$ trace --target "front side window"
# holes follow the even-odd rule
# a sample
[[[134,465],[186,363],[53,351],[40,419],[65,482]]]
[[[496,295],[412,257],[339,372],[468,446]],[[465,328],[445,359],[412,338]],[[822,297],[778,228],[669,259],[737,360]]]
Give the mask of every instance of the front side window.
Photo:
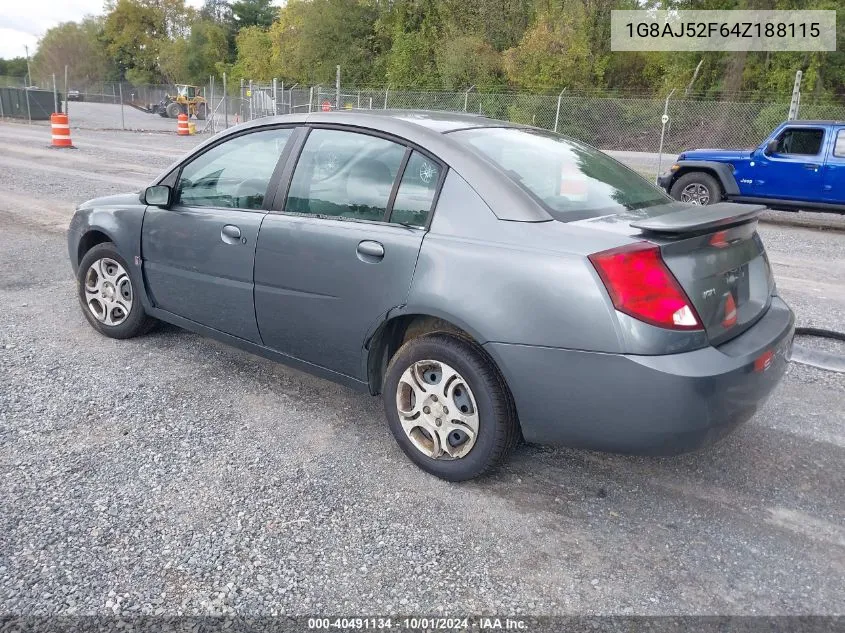
[[[354,132],[326,129],[316,129],[311,131],[300,155],[291,183],[285,206],[287,212],[375,221],[384,221],[391,192],[405,153],[405,147],[388,140]]]
[[[405,224],[425,228],[440,178],[440,166],[429,158],[414,150],[410,157],[402,177],[390,218],[390,222]]]
[[[508,176],[541,201],[556,219],[567,221],[659,206],[671,202],[665,193],[625,166],[594,148],[549,132],[531,129],[503,128],[476,128],[451,132],[450,136],[463,143],[500,168]]]
[[[272,173],[293,130],[289,128],[259,131],[239,136],[215,146],[202,154],[183,167],[176,190],[176,203],[185,206],[234,208],[254,210],[261,210]]]
[[[823,129],[809,128],[788,128],[779,135],[775,153],[782,154],[812,155],[816,155],[820,152],[824,134]]]

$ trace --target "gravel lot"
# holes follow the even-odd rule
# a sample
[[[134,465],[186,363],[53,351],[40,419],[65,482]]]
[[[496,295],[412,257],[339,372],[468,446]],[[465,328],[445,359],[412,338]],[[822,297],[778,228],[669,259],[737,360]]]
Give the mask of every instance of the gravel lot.
[[[379,401],[168,326],[131,341],[112,341],[93,332],[78,309],[63,233],[75,204],[91,197],[137,188],[201,139],[164,135],[73,130],[77,150],[51,151],[45,127],[0,123],[0,610],[0,614],[358,614],[362,613],[637,614],[843,614],[845,605],[845,375],[796,364],[765,408],[749,423],[714,448],[669,460],[622,457],[582,451],[522,446],[504,469],[488,479],[455,486],[426,476],[405,459],[386,428]],[[796,311],[800,325],[845,329],[845,232],[764,223],[760,230],[769,250],[781,291]],[[837,224],[839,217],[788,214],[814,225]],[[844,351],[837,343],[813,342],[830,351]]]

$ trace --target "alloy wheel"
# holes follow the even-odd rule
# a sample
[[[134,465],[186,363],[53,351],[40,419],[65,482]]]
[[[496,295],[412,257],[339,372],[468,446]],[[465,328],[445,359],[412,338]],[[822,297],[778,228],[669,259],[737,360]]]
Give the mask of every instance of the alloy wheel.
[[[681,201],[696,205],[706,206],[710,200],[710,192],[707,187],[699,183],[690,183],[681,191]]]

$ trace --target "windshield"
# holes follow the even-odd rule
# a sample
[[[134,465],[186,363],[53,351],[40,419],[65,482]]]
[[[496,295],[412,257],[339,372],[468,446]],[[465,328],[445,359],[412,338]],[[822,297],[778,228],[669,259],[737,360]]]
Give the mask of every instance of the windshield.
[[[470,147],[505,171],[509,176],[545,204],[554,217],[564,221],[593,217],[665,204],[671,201],[663,192],[635,172],[601,152],[584,144],[547,132],[531,129],[503,128],[476,128],[451,132],[450,136]]]

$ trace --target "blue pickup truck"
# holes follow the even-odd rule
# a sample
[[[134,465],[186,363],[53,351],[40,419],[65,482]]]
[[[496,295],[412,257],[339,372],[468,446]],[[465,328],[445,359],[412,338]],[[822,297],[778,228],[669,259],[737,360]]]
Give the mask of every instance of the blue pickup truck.
[[[668,172],[658,177],[658,183],[676,199],[700,205],[712,204],[724,200],[764,204],[775,209],[807,209],[845,212],[845,121],[802,121],[786,121],[778,126],[764,142],[752,150],[702,149],[683,151]]]

